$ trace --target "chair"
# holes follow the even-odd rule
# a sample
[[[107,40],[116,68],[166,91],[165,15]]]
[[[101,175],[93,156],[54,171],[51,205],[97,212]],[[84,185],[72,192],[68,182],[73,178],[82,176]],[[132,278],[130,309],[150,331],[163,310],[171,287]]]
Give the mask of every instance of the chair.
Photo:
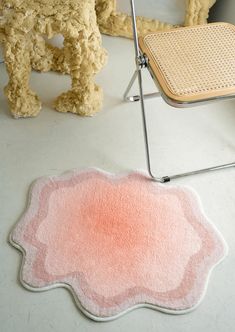
[[[227,23],[214,23],[174,29],[167,31],[160,31],[143,36],[138,38],[134,0],[130,0],[132,17],[133,33],[135,49],[136,65],[136,69],[126,90],[124,96],[124,100],[133,102],[140,101],[141,106],[146,150],[146,155],[148,171],[151,178],[158,182],[168,182],[173,179],[205,172],[228,168],[235,166],[235,162],[206,168],[175,175],[159,177],[155,176],[152,171],[146,114],[145,109],[145,99],[155,97],[162,96],[166,103],[174,107],[181,108],[203,104],[212,101],[230,99],[235,97],[235,26]],[[142,72],[143,68],[147,68],[157,87],[159,92],[146,94],[143,93]],[[131,96],[127,96],[137,77],[139,85],[139,95]]]

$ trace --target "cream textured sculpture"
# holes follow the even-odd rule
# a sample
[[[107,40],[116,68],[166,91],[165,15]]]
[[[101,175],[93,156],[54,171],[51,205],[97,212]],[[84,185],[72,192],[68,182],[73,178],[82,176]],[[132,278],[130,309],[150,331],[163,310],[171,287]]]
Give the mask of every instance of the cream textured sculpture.
[[[116,11],[117,0],[95,0],[95,6],[99,28],[102,33],[114,36],[120,36],[130,38],[132,38],[132,26],[131,17],[125,13],[121,13]],[[33,68],[39,71],[45,71],[52,70],[64,73],[68,73],[69,71],[63,51],[48,44],[46,44],[42,38],[37,36],[34,41],[37,46],[33,58]],[[216,0],[186,0],[186,9],[184,26],[190,25],[203,24],[207,22],[209,10]],[[141,35],[158,30],[165,30],[176,27],[175,25],[144,17],[137,17],[137,23],[140,36]]]
[[[9,76],[9,81],[5,90],[13,116],[20,117],[36,116],[40,111],[41,103],[38,97],[29,87],[29,76],[32,67],[43,72],[53,69],[70,74],[72,82],[72,89],[60,95],[54,104],[56,110],[62,112],[70,112],[82,115],[92,115],[100,110],[102,102],[102,90],[93,81],[94,76],[102,67],[106,60],[106,52],[101,45],[101,37],[96,21],[95,0],[70,0],[66,1],[60,0],[0,0],[0,5],[3,17],[0,29],[0,38],[4,39],[4,53],[6,66]],[[50,38],[57,34],[62,34],[64,38],[64,48],[60,49],[46,44],[43,36]]]
[[[54,104],[57,111],[64,112],[70,112],[82,115],[93,115],[101,108],[102,100],[102,90],[93,81],[94,76],[102,67],[105,63],[107,55],[101,44],[101,38],[99,30],[103,33],[115,36],[132,37],[132,29],[131,18],[127,14],[116,12],[116,0],[0,0],[0,43],[4,43],[6,65],[9,76],[9,82],[5,90],[12,113],[16,117],[36,116],[41,108],[41,103],[36,95],[29,87],[29,75],[32,68],[41,72],[52,70],[72,75],[72,89],[57,98]],[[209,10],[216,0],[186,0],[185,26],[206,23]],[[137,17],[138,33],[143,34],[158,30],[168,29],[174,27],[173,25],[155,20],[142,17]],[[57,34],[62,34],[64,38],[64,48],[59,48],[46,43],[44,36],[50,38]],[[98,30],[97,21],[99,26]]]
[[[133,33],[132,30],[132,22],[131,18],[128,14],[119,12],[116,10],[117,2],[119,0],[96,0],[96,6],[97,18],[100,30],[102,33],[114,36],[120,36],[130,38],[132,38]],[[173,25],[156,20],[138,16],[137,19],[137,27],[140,34],[145,34],[153,31],[167,29],[173,27]]]
[[[110,35],[116,36],[120,36],[130,38],[132,37],[132,28],[131,17],[124,13],[121,13],[116,10],[118,0],[96,0],[96,7],[97,17],[100,29],[101,32]],[[207,22],[209,10],[216,1],[217,0],[186,0],[186,9],[184,25],[186,26],[190,25],[203,24]],[[137,26],[140,36],[158,30],[164,30],[176,27],[175,26],[166,22],[162,22],[154,19],[150,19],[143,17],[137,17]],[[146,3],[147,6],[147,0]]]

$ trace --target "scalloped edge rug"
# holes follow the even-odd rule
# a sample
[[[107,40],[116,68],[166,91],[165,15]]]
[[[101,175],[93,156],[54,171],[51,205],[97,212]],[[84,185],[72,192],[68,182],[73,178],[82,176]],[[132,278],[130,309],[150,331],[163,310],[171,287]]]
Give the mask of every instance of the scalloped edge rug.
[[[80,310],[90,318],[99,321],[107,321],[118,317],[136,308],[146,307],[173,314],[186,313],[197,307],[204,297],[211,270],[227,255],[227,245],[220,234],[204,214],[199,198],[192,190],[184,186],[172,186],[155,183],[144,173],[138,171],[125,174],[115,175],[96,169],[90,169],[82,171],[71,171],[59,176],[43,177],[34,182],[29,193],[28,205],[24,213],[10,234],[10,243],[22,252],[23,256],[20,274],[20,279],[23,286],[32,291],[42,291],[63,286],[71,291]]]

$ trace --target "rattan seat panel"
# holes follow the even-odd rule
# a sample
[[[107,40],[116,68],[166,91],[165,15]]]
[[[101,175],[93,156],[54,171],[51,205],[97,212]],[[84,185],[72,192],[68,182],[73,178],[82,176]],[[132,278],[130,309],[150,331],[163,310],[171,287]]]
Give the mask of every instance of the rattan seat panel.
[[[165,94],[174,100],[185,101],[191,101],[211,98],[222,95],[235,94],[235,26],[225,23],[214,23],[205,25],[176,29],[168,31],[152,33],[140,38],[140,49],[149,57],[149,63],[153,73]]]

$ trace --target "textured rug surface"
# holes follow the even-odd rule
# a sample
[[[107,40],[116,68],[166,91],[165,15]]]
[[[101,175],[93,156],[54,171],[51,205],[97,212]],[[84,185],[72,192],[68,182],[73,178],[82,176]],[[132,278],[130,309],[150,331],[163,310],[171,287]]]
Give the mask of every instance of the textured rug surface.
[[[144,173],[136,172],[117,176],[93,169],[85,171],[73,171],[60,176],[46,177],[39,179],[32,185],[27,209],[10,234],[10,242],[24,253],[20,275],[21,283],[28,289],[39,291],[61,286],[70,289],[80,309],[89,317],[98,320],[107,320],[115,318],[132,309],[143,306],[171,313],[184,313],[196,307],[203,298],[211,270],[225,256],[227,249],[221,236],[204,215],[198,197],[189,188],[157,184],[150,180]]]

